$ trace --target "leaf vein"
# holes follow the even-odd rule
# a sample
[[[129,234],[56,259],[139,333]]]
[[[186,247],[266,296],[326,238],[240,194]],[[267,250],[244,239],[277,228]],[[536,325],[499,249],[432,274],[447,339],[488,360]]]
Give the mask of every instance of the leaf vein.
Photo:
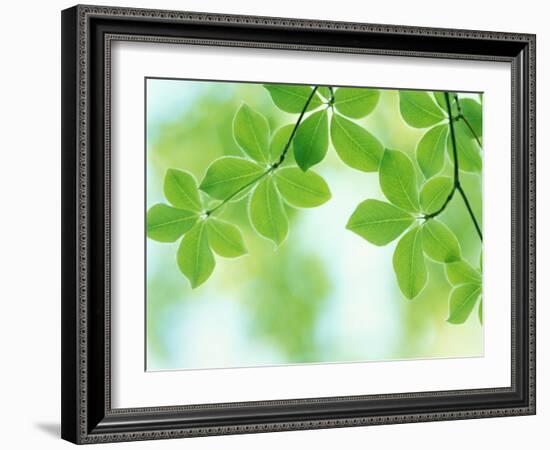
[[[410,196],[410,195],[406,186],[403,182],[402,177],[398,176],[392,176],[392,178],[397,180],[399,185],[401,188],[406,197],[409,202],[411,209],[416,210],[416,208],[415,204]],[[392,165],[395,173],[398,173],[398,169],[395,161],[392,161]]]
[[[225,178],[221,180],[203,184],[203,188],[208,188],[217,185],[234,181],[237,181],[242,179],[246,179],[254,177],[260,173],[262,172],[259,169],[257,172],[245,174],[246,175],[241,175],[233,177]]]
[[[368,153],[370,152],[364,152],[361,147],[361,144],[340,124],[339,120],[336,120],[336,123],[343,132],[349,139],[352,143],[354,147],[355,147],[368,159],[375,163],[377,163],[376,159],[372,157],[373,156]]]
[[[172,174],[172,178],[173,178],[178,189],[191,203],[195,208],[200,209],[200,205],[198,204],[197,203],[195,199],[190,196],[184,188],[183,184],[180,183],[180,181],[177,176],[173,175]]]
[[[251,113],[249,110],[245,110],[245,114],[247,115],[247,126],[249,129],[253,137],[256,144],[256,149],[259,153],[262,158],[262,160],[265,160],[263,152],[262,146],[259,140],[256,129],[252,124],[252,120]]]
[[[371,97],[375,95],[375,93],[371,92],[367,92],[369,93],[364,93],[360,95],[357,95],[353,97],[349,97],[346,99],[341,100],[337,100],[337,104],[339,105],[356,101],[361,100],[365,98]]]
[[[441,120],[443,119],[443,116],[439,114],[436,114],[422,106],[418,103],[411,100],[410,98],[406,97],[404,100],[414,106],[431,116],[435,118],[437,118]]]
[[[197,216],[192,216],[190,217],[182,218],[169,221],[154,225],[147,226],[149,230],[152,230],[160,228],[178,223],[183,223],[194,220]]]
[[[320,197],[323,195],[323,191],[317,191],[311,188],[304,185],[298,183],[278,173],[278,177],[283,179],[289,184],[295,187],[304,191]]]

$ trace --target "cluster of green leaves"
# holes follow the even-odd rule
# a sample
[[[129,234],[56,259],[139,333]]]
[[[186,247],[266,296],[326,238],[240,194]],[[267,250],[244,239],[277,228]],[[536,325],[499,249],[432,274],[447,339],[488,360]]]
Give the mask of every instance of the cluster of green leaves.
[[[364,127],[352,120],[365,117],[373,111],[379,99],[380,91],[375,89],[363,88],[337,88],[321,87],[315,93],[307,111],[309,114],[299,126],[293,141],[294,157],[297,164],[304,172],[321,162],[326,157],[330,141],[341,160],[347,165],[355,169],[367,172],[372,172],[376,171],[383,153],[383,147],[380,141]],[[307,86],[273,85],[265,85],[277,107],[288,113],[300,113],[304,100],[312,93],[312,88]]]
[[[300,115],[296,122],[281,127],[271,134],[266,117],[244,103],[235,114],[233,124],[234,139],[243,153],[243,157],[225,156],[211,162],[199,186],[191,174],[177,169],[170,169],[165,176],[164,194],[170,205],[158,204],[149,209],[147,218],[148,237],[163,242],[174,242],[181,238],[177,255],[178,267],[195,288],[210,278],[215,266],[214,252],[223,257],[236,257],[247,253],[241,231],[235,226],[218,218],[226,204],[248,198],[248,212],[250,223],[258,234],[279,246],[284,242],[288,234],[288,220],[285,205],[298,208],[308,208],[320,206],[331,198],[331,192],[325,180],[310,168],[323,160],[329,148],[329,107],[337,109],[330,122],[330,133],[334,145],[342,160],[352,167],[366,171],[375,171],[383,151],[382,145],[374,136],[348,118],[360,118],[371,112],[378,101],[379,90],[340,88],[334,92],[330,88],[318,89],[309,86],[265,85],[276,105],[283,111]],[[296,165],[289,165],[287,155],[292,151]],[[205,202],[201,201],[200,191],[208,196]],[[219,202],[212,207],[207,207],[213,200]]]
[[[462,323],[467,319],[481,295],[481,272],[473,267],[464,260],[458,239],[448,226],[438,218],[447,206],[460,184],[459,177],[460,171],[480,173],[482,166],[480,142],[481,132],[481,105],[474,100],[468,99],[458,100],[458,96],[441,93],[430,93],[423,91],[399,91],[399,107],[402,119],[413,128],[427,129],[417,144],[415,161],[399,150],[385,149],[378,168],[380,188],[388,202],[370,199],[359,204],[347,223],[347,228],[373,244],[383,246],[399,238],[393,256],[393,266],[400,290],[406,298],[413,299],[419,295],[429,281],[426,258],[445,265],[448,280],[453,287],[449,300],[449,323]],[[441,174],[447,161],[457,168],[454,179]],[[423,180],[417,180],[417,172],[423,173]],[[481,301],[479,309],[481,321]]]
[[[214,253],[222,257],[232,258],[244,255],[247,251],[242,234],[238,227],[219,218],[227,204],[248,198],[248,213],[250,222],[257,233],[278,246],[284,242],[288,234],[288,220],[285,205],[298,208],[308,208],[320,206],[331,198],[331,192],[325,180],[318,174],[312,171],[305,172],[298,167],[282,163],[297,129],[297,124],[283,126],[271,134],[266,118],[246,104],[242,104],[234,116],[233,127],[234,139],[243,153],[243,157],[223,156],[211,162],[199,186],[192,174],[176,169],[167,170],[164,182],[164,194],[169,204],[157,204],[150,208],[147,215],[147,231],[149,238],[162,242],[174,242],[181,238],[177,254],[177,262],[180,270],[189,280],[193,288],[200,286],[212,275],[215,265]],[[312,103],[307,97],[302,103],[301,108]]]
[[[192,287],[196,287],[205,282],[213,272],[215,265],[214,252],[223,257],[236,257],[245,254],[247,250],[240,231],[237,227],[216,217],[210,217],[205,214],[204,200],[201,196],[194,176],[188,172],[170,168],[165,175],[164,184],[164,194],[170,205],[164,204],[156,204],[149,209],[147,215],[147,231],[148,237],[160,242],[175,242],[181,238],[177,254],[177,263],[180,270],[189,280]]]
[[[174,242],[181,239],[177,253],[177,266],[195,288],[210,278],[215,266],[214,253],[223,257],[239,257],[247,252],[241,231],[234,225],[218,218],[228,204],[248,198],[248,219],[257,234],[279,246],[285,241],[289,231],[286,207],[307,208],[320,206],[332,197],[326,181],[311,168],[323,161],[331,143],[340,159],[348,166],[359,171],[378,173],[380,187],[387,201],[368,199],[358,205],[348,221],[347,228],[375,245],[386,245],[399,238],[393,257],[393,267],[400,290],[409,299],[416,298],[428,282],[427,258],[443,264],[451,286],[449,323],[464,323],[481,297],[481,272],[464,260],[458,239],[447,225],[438,217],[448,205],[456,190],[467,200],[460,186],[459,171],[479,174],[482,168],[481,147],[481,105],[473,99],[459,99],[456,94],[399,91],[399,111],[407,125],[427,130],[418,142],[414,161],[403,151],[385,148],[378,138],[356,120],[366,117],[376,108],[380,95],[380,90],[365,88],[338,88],[270,84],[264,86],[279,109],[298,116],[296,121],[279,128],[272,133],[265,117],[246,104],[242,104],[233,119],[233,137],[244,155],[220,157],[211,163],[199,185],[191,173],[175,169],[168,170],[164,182],[164,194],[169,204],[155,204],[147,213],[147,230],[149,238],[162,242]],[[442,175],[447,161],[456,168],[454,177]]]

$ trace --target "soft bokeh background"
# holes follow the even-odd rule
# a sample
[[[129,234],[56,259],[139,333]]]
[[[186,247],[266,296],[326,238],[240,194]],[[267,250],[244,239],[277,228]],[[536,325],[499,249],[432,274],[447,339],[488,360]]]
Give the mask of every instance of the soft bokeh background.
[[[407,300],[400,294],[392,267],[392,255],[396,242],[384,247],[376,247],[345,229],[346,222],[358,203],[370,197],[385,200],[379,188],[377,174],[359,172],[344,165],[331,147],[325,160],[313,169],[325,177],[332,191],[332,200],[319,208],[299,210],[288,208],[290,236],[278,250],[252,230],[247,217],[245,200],[230,205],[221,216],[240,227],[250,253],[238,259],[226,259],[216,256],[216,268],[211,279],[193,291],[175,263],[178,243],[164,244],[147,239],[147,338],[146,347],[147,370],[231,367],[304,363],[386,360],[412,358],[465,357],[483,356],[483,329],[474,313],[463,326],[447,324],[449,287],[441,265],[428,260],[429,284],[415,300]],[[172,167],[188,170],[200,181],[211,161],[223,155],[242,155],[232,137],[232,118],[243,100],[267,117],[272,130],[296,121],[297,116],[278,111],[265,88],[257,84],[148,79],[147,87],[147,208],[158,202],[165,202],[162,190],[164,172]],[[362,123],[389,148],[395,148],[413,155],[416,144],[424,131],[408,127],[399,116],[397,90],[383,90],[378,107]],[[455,197],[440,218],[457,234],[466,260],[477,266],[480,252],[479,241],[459,196]],[[461,174],[461,180],[472,202],[476,216],[481,220],[481,181],[478,175]]]

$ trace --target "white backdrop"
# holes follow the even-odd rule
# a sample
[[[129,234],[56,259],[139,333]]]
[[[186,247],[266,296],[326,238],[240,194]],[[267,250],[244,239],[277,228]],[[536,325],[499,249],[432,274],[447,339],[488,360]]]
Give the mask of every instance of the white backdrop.
[[[13,2],[3,7],[4,24],[1,29],[2,63],[0,101],[3,134],[0,184],[3,202],[2,220],[0,224],[2,273],[2,323],[0,327],[2,364],[0,389],[2,430],[0,442],[4,448],[69,448],[69,444],[59,440],[60,357],[59,353],[60,243],[60,10],[73,4],[68,1],[53,0],[49,2]],[[372,447],[396,448],[405,444],[408,449],[430,448],[462,449],[475,442],[479,448],[489,446],[504,449],[535,443],[540,440],[550,419],[550,391],[544,382],[548,374],[550,327],[544,327],[544,319],[550,311],[544,300],[550,293],[545,277],[550,265],[542,256],[550,242],[543,232],[550,224],[543,193],[550,189],[550,179],[541,175],[539,185],[538,237],[539,309],[538,416],[454,422],[207,438],[190,440],[117,444],[121,448],[176,448],[184,445],[189,449],[233,448],[246,449],[314,446],[320,448],[332,448],[343,445],[347,448]],[[501,1],[495,15],[495,3],[466,0],[450,5],[441,1],[395,1],[363,3],[351,0],[327,3],[285,0],[264,4],[247,0],[170,0],[110,0],[107,4],[247,14],[345,20],[412,25],[531,32],[538,33],[538,124],[546,124],[550,119],[546,103],[550,101],[549,89],[542,81],[549,77],[548,44],[550,37],[541,1],[527,0],[520,3]],[[550,145],[547,128],[539,125],[538,148],[538,173],[550,164],[545,148]]]

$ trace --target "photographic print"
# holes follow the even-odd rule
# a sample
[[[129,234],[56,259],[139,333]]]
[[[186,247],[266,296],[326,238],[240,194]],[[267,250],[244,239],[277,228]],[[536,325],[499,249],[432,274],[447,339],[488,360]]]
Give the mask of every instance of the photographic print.
[[[482,93],[356,87],[146,78],[146,153],[145,231],[146,239],[146,367],[147,371],[245,367],[483,356],[482,250],[483,148]]]

